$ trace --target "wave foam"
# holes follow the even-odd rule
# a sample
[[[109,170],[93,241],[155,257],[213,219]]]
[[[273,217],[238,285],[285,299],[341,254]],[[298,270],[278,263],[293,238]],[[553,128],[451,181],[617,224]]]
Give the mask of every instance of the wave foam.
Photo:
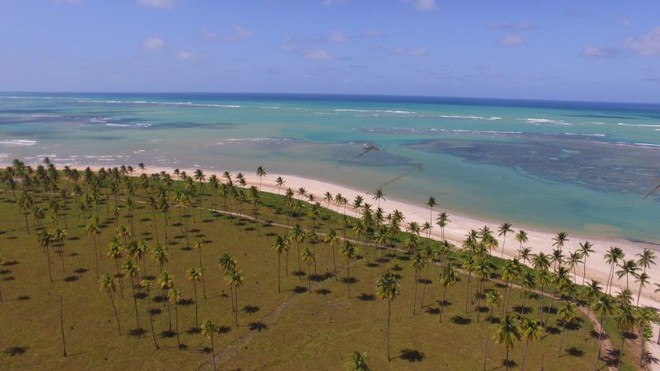
[[[0,141],[0,145],[15,146],[32,146],[34,145],[38,142],[33,140],[14,139],[10,139],[8,140],[4,140]]]
[[[548,119],[544,118],[527,118],[523,119],[519,119],[535,125],[544,124],[551,124],[567,126],[573,126],[574,124],[567,122],[559,120]]]

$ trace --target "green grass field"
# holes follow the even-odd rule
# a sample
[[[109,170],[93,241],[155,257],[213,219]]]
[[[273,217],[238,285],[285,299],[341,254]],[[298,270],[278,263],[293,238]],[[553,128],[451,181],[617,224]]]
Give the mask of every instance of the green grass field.
[[[200,190],[196,208],[176,207],[173,195],[184,186],[175,182],[168,193],[169,216],[165,227],[166,212],[153,212],[138,178],[130,180],[136,185],[131,219],[124,187],[113,197],[104,182],[99,194],[109,194],[84,213],[80,211],[72,189],[74,182],[60,175],[59,188],[70,190],[65,201],[56,192],[34,185],[25,187],[32,195],[34,205],[46,210],[51,200],[58,198],[61,205],[56,218],[35,218],[33,211],[26,214],[31,234],[27,232],[25,219],[10,189],[0,196],[0,285],[3,301],[0,305],[0,365],[6,369],[212,369],[211,341],[196,328],[195,315],[197,307],[199,323],[210,318],[220,330],[213,338],[218,369],[336,370],[345,368],[354,351],[367,352],[371,369],[450,369],[473,370],[482,368],[485,344],[488,339],[487,369],[504,369],[505,347],[495,342],[491,325],[503,319],[503,307],[495,307],[492,319],[484,301],[479,314],[471,295],[466,313],[467,276],[461,275],[458,283],[447,291],[447,304],[441,308],[442,287],[438,279],[440,265],[431,263],[421,274],[413,316],[415,281],[410,256],[397,248],[380,252],[372,246],[359,245],[359,258],[349,264],[352,281],[348,298],[347,260],[336,247],[337,277],[334,272],[332,247],[322,242],[315,245],[317,273],[307,280],[315,268],[302,261],[299,275],[296,243],[292,241],[288,256],[288,275],[284,270],[286,255],[282,256],[282,293],[278,293],[278,255],[271,247],[277,234],[288,234],[288,229],[274,224],[300,223],[305,230],[314,225],[321,236],[331,228],[342,231],[342,215],[323,209],[315,221],[303,216],[287,217],[284,197],[261,193],[257,217],[273,223],[259,223],[243,218],[210,211],[213,207],[225,211],[223,196],[214,197],[208,186]],[[158,281],[161,271],[150,250],[143,261],[138,261],[141,277],[153,280],[150,293],[136,286],[136,299],[141,330],[137,328],[134,303],[129,277],[117,278],[117,291],[113,293],[122,330],[120,337],[109,295],[101,289],[96,273],[94,239],[86,230],[88,219],[97,212],[100,220],[99,249],[99,272],[116,274],[116,261],[106,256],[106,249],[119,224],[135,231],[127,240],[145,241],[152,250],[157,240],[164,246],[167,232],[169,260],[162,269],[170,273],[182,299],[175,310],[174,303],[164,303]],[[593,369],[597,342],[592,326],[580,311],[576,324],[565,330],[561,353],[562,327],[554,310],[550,314],[542,340],[529,343],[524,368],[532,370]],[[400,295],[392,302],[391,343],[392,361],[387,360],[386,345],[387,301],[376,295],[376,280],[388,269],[400,277]],[[229,286],[217,261],[224,252],[230,254],[243,274],[245,283],[238,290],[238,327],[235,323]],[[37,229],[54,230],[57,226],[67,230],[63,242],[49,245],[53,283],[49,280],[47,255],[37,239]],[[561,302],[537,295],[525,299],[524,316],[545,319],[546,313],[538,312],[542,306],[561,307]],[[186,278],[186,269],[200,266],[200,254],[194,242],[203,240],[204,285],[198,281],[196,302],[193,283]],[[638,346],[627,340],[624,366],[635,370]],[[510,365],[519,369],[526,343],[517,341],[510,353]],[[513,289],[508,314],[517,315],[523,300],[520,290]],[[60,297],[62,301],[67,354],[64,358],[60,322]],[[483,286],[504,292],[504,286],[494,274]],[[239,208],[247,215],[253,215],[253,203],[245,202]],[[152,338],[148,308],[152,309],[157,349]],[[180,348],[174,332],[178,311]],[[16,186],[16,198],[20,198],[24,184]],[[460,262],[460,254],[453,253],[449,261]],[[121,208],[116,219],[113,210],[116,205]],[[118,264],[129,258],[127,250]],[[88,189],[80,178],[81,189]],[[443,309],[443,322],[438,320]]]

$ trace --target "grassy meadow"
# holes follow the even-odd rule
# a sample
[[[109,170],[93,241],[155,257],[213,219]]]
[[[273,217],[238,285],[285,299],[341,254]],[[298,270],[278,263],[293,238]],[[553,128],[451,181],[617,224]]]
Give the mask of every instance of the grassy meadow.
[[[243,187],[233,175],[231,188],[227,179],[202,183],[204,176],[140,176],[142,171],[118,170],[99,173],[49,170],[49,165],[30,171],[17,163],[3,172],[4,191],[0,193],[0,293],[0,365],[5,369],[213,369],[211,339],[199,328],[206,319],[216,323],[213,342],[217,369],[338,370],[351,365],[353,352],[367,353],[370,369],[453,369],[476,370],[484,366],[488,369],[521,368],[533,370],[594,369],[599,335],[579,305],[574,305],[575,316],[563,322],[561,308],[580,297],[582,291],[573,287],[564,292],[551,283],[543,288],[545,293],[557,292],[556,300],[539,294],[538,284],[523,292],[518,286],[509,289],[500,272],[506,262],[487,256],[481,274],[459,272],[456,283],[447,287],[444,305],[440,272],[449,264],[461,269],[467,253],[462,249],[445,245],[444,253],[432,253],[440,243],[427,241],[422,235],[412,245],[410,233],[392,232],[382,248],[376,248],[377,225],[361,230],[350,206],[345,219],[342,208],[322,209],[300,201],[303,195],[278,196]],[[496,340],[498,324],[504,320],[505,305],[508,316],[541,320],[539,338],[528,342],[514,339],[507,363],[505,346]],[[388,270],[399,280],[398,296],[391,301],[390,360],[387,355],[388,300],[379,295],[375,283]],[[299,244],[292,238],[278,270],[278,253],[272,248],[278,236],[292,235],[289,227],[297,224],[305,236]],[[631,325],[621,369],[638,369],[639,345]],[[341,253],[343,240],[333,246],[322,241],[331,229],[352,240],[354,260]],[[607,338],[618,349],[621,337],[612,316],[607,315]],[[232,257],[235,290],[220,263],[223,253]],[[494,291],[510,297],[508,304],[491,304],[486,298]],[[122,269],[127,259],[139,268],[133,280]],[[616,364],[615,354],[603,354],[597,367]],[[111,275],[115,291],[101,289],[103,273]],[[161,269],[172,277],[169,290],[161,290]],[[202,267],[203,281],[190,279],[190,269]],[[164,292],[178,290],[181,298],[164,300]],[[426,258],[417,273],[413,265],[418,254]],[[525,272],[532,273],[526,266],[511,281],[519,284]],[[155,257],[156,245],[161,246],[161,265]],[[113,303],[122,328],[119,334]],[[140,281],[150,281],[150,288],[141,287]],[[313,228],[317,238],[309,238]]]

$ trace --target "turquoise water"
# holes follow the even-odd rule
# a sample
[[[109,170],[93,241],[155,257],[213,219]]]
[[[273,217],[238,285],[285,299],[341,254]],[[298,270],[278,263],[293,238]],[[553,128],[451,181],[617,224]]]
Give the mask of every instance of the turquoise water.
[[[206,170],[250,170],[263,165],[267,171],[312,177],[370,191],[382,186],[387,196],[423,205],[431,195],[439,201],[438,207],[499,222],[506,220],[551,231],[563,230],[606,237],[621,237],[635,240],[660,241],[660,191],[645,199],[645,195],[660,183],[660,105],[653,105],[398,97],[196,94],[0,94],[0,160],[8,164],[15,157],[34,164],[47,155],[59,165],[111,165],[144,163],[148,166],[188,167],[199,166]]]

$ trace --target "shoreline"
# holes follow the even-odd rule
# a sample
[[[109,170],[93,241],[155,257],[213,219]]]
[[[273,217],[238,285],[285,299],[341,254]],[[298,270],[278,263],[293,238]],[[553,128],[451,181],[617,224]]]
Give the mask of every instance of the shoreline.
[[[330,192],[333,196],[339,193],[351,202],[358,195],[364,197],[364,202],[369,203],[375,208],[377,202],[373,200],[371,193],[330,182],[316,180],[288,174],[268,173],[261,179],[252,171],[241,171],[249,186],[261,187],[261,191],[277,194],[282,194],[288,187],[295,191],[302,187],[324,208],[337,212],[344,208],[331,201],[329,206],[323,198],[326,192]],[[588,241],[592,243],[594,251],[588,258],[585,276],[587,280],[596,280],[604,287],[610,268],[602,258],[610,246],[618,246],[626,254],[625,258],[637,260],[637,255],[647,248],[656,252],[656,260],[660,260],[660,252],[657,244],[631,241],[623,239],[610,239],[571,234],[563,249],[565,254],[578,248],[578,243]],[[491,255],[498,257],[502,255],[502,237],[497,235],[497,229],[504,220],[497,222],[453,213],[438,206],[432,209],[433,220],[432,239],[440,241],[440,228],[434,223],[438,212],[447,211],[451,221],[445,228],[445,239],[459,247],[468,232],[472,229],[477,230],[485,226],[489,226],[497,238],[500,245]],[[385,194],[385,199],[380,201],[380,205],[386,214],[396,210],[401,211],[405,217],[404,224],[415,220],[421,225],[429,220],[429,208],[390,198]],[[524,226],[513,225],[514,230],[524,229],[528,235],[528,242],[523,245],[532,249],[531,254],[542,252],[549,254],[554,250],[552,245],[555,234]],[[660,278],[651,274],[650,283],[642,290],[639,306],[649,306],[660,310],[660,293],[655,293],[655,283],[660,282]],[[514,238],[514,232],[506,235],[503,257],[509,259],[517,256],[519,244]],[[653,355],[660,356],[660,346],[654,342],[660,327],[657,323],[654,327],[654,337],[646,344]],[[172,175],[175,168],[156,166],[145,166],[144,174],[149,174],[165,172]],[[625,287],[626,277],[619,279],[614,275],[612,294],[614,295]],[[633,304],[636,304],[638,286],[633,280],[630,288],[633,295]],[[222,172],[208,171],[200,167],[206,177],[215,174],[218,178],[222,178]],[[576,282],[582,283],[582,265],[577,265]],[[97,171],[101,168],[111,168],[119,165],[90,165],[90,169]],[[197,168],[178,168],[191,176]],[[280,176],[285,182],[280,191],[275,182]],[[349,204],[346,214],[355,218],[355,210]],[[87,166],[69,165],[73,168],[81,170]],[[657,264],[646,271],[658,271]],[[240,171],[233,170],[229,174],[236,175]],[[136,169],[134,176],[139,176],[140,171]]]

